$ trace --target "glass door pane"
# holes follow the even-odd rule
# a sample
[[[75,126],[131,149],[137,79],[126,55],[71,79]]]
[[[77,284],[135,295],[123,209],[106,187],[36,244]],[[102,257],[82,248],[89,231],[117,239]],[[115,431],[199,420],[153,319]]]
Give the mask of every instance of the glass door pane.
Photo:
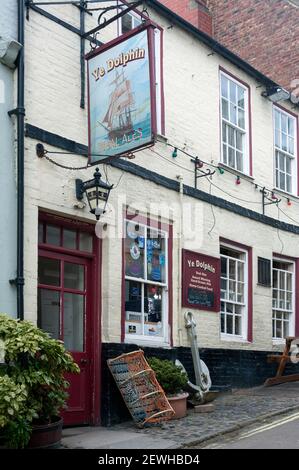
[[[44,289],[38,289],[38,311],[39,325],[44,331],[48,332],[53,339],[60,339],[60,292]]]
[[[85,285],[84,278],[84,265],[77,264],[66,262],[64,264],[64,288],[69,289],[79,290],[80,291],[84,291],[84,283]]]
[[[63,332],[63,338],[66,349],[73,352],[84,352],[84,334],[85,300],[85,296],[77,294],[68,293],[64,293],[64,309]]]
[[[38,280],[39,284],[58,287],[60,284],[60,260],[41,257],[39,258],[38,275]]]

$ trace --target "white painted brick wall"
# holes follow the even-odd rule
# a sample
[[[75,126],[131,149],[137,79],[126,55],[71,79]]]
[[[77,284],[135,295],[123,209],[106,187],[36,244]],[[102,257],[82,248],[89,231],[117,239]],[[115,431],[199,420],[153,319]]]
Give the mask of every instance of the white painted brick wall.
[[[217,55],[209,55],[211,51],[186,33],[176,27],[168,29],[169,23],[153,14],[153,18],[163,26],[165,31],[164,68],[166,108],[166,135],[170,142],[183,147],[204,160],[218,162],[220,145],[219,130],[219,64],[250,84],[252,92],[253,147],[255,182],[272,187],[273,179],[273,136],[271,103],[262,98],[258,83]],[[26,119],[29,123],[81,143],[87,144],[87,114],[79,106],[80,98],[79,37],[32,11],[26,27]],[[272,347],[271,332],[271,290],[256,286],[257,256],[271,258],[273,252],[280,252],[282,247],[277,230],[215,207],[214,211],[216,222],[214,230],[210,233],[214,220],[210,205],[184,196],[183,202],[198,206],[201,215],[195,241],[182,243],[182,247],[192,249],[214,256],[219,256],[219,236],[224,237],[253,247],[254,299],[253,344],[227,343],[220,340],[219,314],[193,311],[198,325],[199,341],[203,347],[243,348],[264,350]],[[87,209],[81,210],[75,209],[75,179],[79,177],[85,180],[93,176],[93,169],[81,172],[62,170],[35,156],[35,141],[26,138],[25,263],[26,284],[25,289],[25,308],[27,317],[36,321],[37,309],[36,291],[37,287],[37,225],[39,208],[61,214],[94,222]],[[119,342],[121,331],[121,239],[104,239],[103,244],[102,325],[103,341]],[[168,205],[179,204],[180,198],[178,194],[126,173],[122,179],[117,189],[111,192],[111,205],[116,208],[120,195],[125,195],[129,204],[137,200],[145,204],[155,203]],[[154,148],[166,159],[161,158],[149,150],[138,152],[135,163],[173,179],[182,174],[184,183],[193,186],[194,182],[193,167],[189,158],[180,154],[174,162],[186,168],[179,168],[173,164],[170,148],[159,142]],[[250,202],[238,202],[246,207],[261,212],[261,196],[250,181],[244,181],[237,187],[233,176],[227,173],[221,177],[217,172],[212,182],[230,194]],[[188,344],[183,322],[184,310],[180,308],[180,288],[179,241],[174,240],[173,272],[174,340],[176,346]],[[298,236],[279,231],[284,244],[284,255],[299,256]],[[77,9],[59,6],[56,13],[78,26],[78,14]],[[85,161],[81,156],[56,156],[57,160],[72,166],[82,165]],[[110,182],[117,183],[121,175],[119,170],[107,167]],[[298,203],[289,209],[284,202],[282,206],[291,216],[299,221]],[[212,186],[211,193],[236,203],[237,201]],[[181,217],[179,213],[174,215],[174,234],[179,231]],[[210,183],[201,179],[199,183],[201,189],[210,191]],[[267,208],[267,214],[277,217],[277,208]],[[113,228],[113,221],[108,213],[109,226]],[[107,39],[112,37],[114,33],[110,28]]]

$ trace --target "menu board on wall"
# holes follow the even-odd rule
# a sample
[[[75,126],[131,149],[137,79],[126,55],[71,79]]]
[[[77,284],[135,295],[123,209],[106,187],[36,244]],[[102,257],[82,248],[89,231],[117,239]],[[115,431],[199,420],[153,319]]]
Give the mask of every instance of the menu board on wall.
[[[219,312],[220,308],[220,259],[187,250],[182,250],[182,306],[194,309]]]

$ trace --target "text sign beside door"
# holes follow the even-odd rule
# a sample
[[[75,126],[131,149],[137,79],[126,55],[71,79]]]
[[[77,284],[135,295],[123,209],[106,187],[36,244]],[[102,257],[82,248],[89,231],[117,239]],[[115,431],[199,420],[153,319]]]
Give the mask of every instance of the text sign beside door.
[[[220,310],[220,259],[204,255],[187,250],[183,250],[182,255],[182,306],[187,308],[219,312]]]

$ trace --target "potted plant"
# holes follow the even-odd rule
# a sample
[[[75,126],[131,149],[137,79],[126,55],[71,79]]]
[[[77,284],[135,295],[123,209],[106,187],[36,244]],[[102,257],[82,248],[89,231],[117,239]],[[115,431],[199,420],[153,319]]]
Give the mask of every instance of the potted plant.
[[[48,447],[55,446],[61,441],[62,421],[60,411],[66,405],[68,383],[64,377],[67,372],[78,373],[79,369],[70,355],[65,349],[62,342],[50,338],[48,334],[27,321],[18,321],[10,318],[6,315],[0,314],[0,339],[4,344],[5,354],[4,358],[5,364],[0,369],[0,433],[2,441],[8,447],[20,448],[29,447]]]
[[[187,412],[187,401],[188,393],[183,392],[185,387],[186,387],[188,380],[187,374],[183,371],[181,367],[168,360],[163,360],[153,357],[148,359],[148,363],[155,373],[158,381],[165,392],[167,398],[175,412],[173,419],[178,419],[186,416]]]

